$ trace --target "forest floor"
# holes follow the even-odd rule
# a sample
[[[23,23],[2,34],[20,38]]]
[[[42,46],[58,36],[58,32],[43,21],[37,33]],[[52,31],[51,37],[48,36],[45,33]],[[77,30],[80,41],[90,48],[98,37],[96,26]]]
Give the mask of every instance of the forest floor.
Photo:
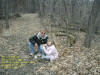
[[[6,70],[1,69],[0,71],[0,75],[100,75],[100,43],[98,42],[93,45],[92,49],[88,49],[82,46],[83,45],[83,41],[85,33],[83,32],[79,32],[81,33],[76,32],[80,38],[81,41],[77,40],[76,44],[72,47],[68,47],[62,43],[61,42],[61,38],[63,37],[53,37],[54,41],[55,39],[57,49],[59,53],[59,58],[56,60],[52,62],[46,62],[42,61],[34,63],[27,63],[23,66],[19,65],[20,67],[16,69],[4,69]],[[30,57],[29,54],[28,39],[33,35],[39,32],[43,27],[40,22],[40,19],[37,14],[25,14],[20,17],[16,19],[12,20],[12,26],[8,29],[3,31],[3,32],[0,37],[0,56],[19,56],[22,60],[27,61],[33,61],[33,57]]]

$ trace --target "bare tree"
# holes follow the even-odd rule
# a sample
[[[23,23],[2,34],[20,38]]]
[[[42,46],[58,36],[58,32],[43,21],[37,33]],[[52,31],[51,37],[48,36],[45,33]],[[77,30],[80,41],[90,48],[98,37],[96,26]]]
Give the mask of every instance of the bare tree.
[[[35,6],[36,0],[0,0],[0,26],[1,30],[3,28],[9,28],[11,21],[10,17],[11,18],[12,18],[16,17],[14,18],[21,16],[20,13],[31,13],[35,12],[35,9],[32,8],[35,8],[36,4]]]
[[[96,27],[95,23],[97,16],[100,11],[100,0],[94,0],[94,3],[93,4],[91,13],[89,17],[87,28],[87,33],[86,37],[85,44],[86,47],[90,47],[91,45],[91,41],[93,40],[95,32]]]

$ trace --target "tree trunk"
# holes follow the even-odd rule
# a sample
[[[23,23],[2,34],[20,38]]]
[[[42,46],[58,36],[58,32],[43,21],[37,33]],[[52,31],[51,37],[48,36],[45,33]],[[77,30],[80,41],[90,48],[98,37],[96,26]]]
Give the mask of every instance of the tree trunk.
[[[87,28],[87,33],[85,43],[84,45],[86,45],[84,46],[89,48],[91,46],[91,42],[94,36],[96,25],[95,27],[95,22],[98,14],[100,10],[100,0],[94,0],[94,2],[92,8],[91,13],[89,17]]]

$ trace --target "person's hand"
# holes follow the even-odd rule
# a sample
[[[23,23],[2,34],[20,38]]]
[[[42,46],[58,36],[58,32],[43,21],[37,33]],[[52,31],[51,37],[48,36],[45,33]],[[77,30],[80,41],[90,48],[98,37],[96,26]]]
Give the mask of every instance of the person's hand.
[[[36,43],[35,46],[36,50],[38,47],[38,45]]]
[[[45,47],[46,46],[42,46],[43,50]]]
[[[42,46],[46,46],[46,44],[42,44]]]

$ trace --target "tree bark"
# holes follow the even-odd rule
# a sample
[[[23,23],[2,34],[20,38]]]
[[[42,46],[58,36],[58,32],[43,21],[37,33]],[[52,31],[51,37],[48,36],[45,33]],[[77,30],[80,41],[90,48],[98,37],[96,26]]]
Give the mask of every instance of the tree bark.
[[[94,35],[96,27],[95,23],[97,16],[100,11],[100,0],[94,0],[94,2],[92,8],[91,13],[89,17],[87,28],[87,33],[85,42],[84,46],[85,44],[85,47],[89,48],[91,46],[91,42],[94,37]]]

